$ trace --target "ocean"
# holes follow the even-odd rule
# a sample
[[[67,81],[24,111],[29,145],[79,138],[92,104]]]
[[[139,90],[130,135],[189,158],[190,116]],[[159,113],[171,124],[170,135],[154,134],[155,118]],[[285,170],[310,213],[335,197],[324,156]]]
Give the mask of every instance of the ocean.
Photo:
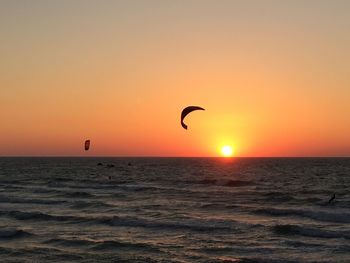
[[[0,158],[0,262],[250,262],[350,262],[350,158]],[[335,199],[328,203],[334,193]]]

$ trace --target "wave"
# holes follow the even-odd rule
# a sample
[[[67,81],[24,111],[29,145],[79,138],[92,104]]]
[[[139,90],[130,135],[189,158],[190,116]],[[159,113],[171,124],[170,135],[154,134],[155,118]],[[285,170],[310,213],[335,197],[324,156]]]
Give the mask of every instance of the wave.
[[[232,209],[242,209],[242,206],[240,205],[231,204],[223,203],[202,203],[198,205],[198,207],[204,209],[208,209],[217,211],[221,209],[223,210]]]
[[[151,250],[159,254],[160,250],[148,244],[142,243],[132,243],[116,241],[103,241],[93,247],[93,249],[98,250],[106,250],[118,248],[140,249],[143,250]]]
[[[232,229],[226,222],[206,222],[200,223],[195,220],[187,220],[187,222],[157,221],[138,218],[138,219],[127,217],[109,216],[111,217],[87,217],[81,216],[59,215],[52,215],[44,213],[38,212],[7,211],[0,211],[0,216],[6,216],[14,218],[23,221],[27,220],[48,221],[68,222],[77,223],[83,223],[81,222],[96,224],[101,224],[110,226],[123,227],[138,227],[156,229],[181,230],[186,230],[200,232],[227,231]]]
[[[68,201],[62,200],[52,200],[48,199],[44,200],[40,199],[23,198],[12,197],[4,196],[0,196],[0,203],[10,203],[29,204],[43,204],[50,205],[63,204],[67,202]]]
[[[78,209],[89,208],[110,208],[115,206],[102,202],[96,201],[87,202],[85,201],[75,201],[69,206],[72,208]]]
[[[42,220],[46,221],[50,220],[59,221],[71,221],[84,220],[84,218],[82,217],[68,216],[56,215],[52,215],[44,213],[38,212],[32,212],[12,211],[0,211],[0,216],[6,216],[14,218],[18,220]]]
[[[4,229],[0,231],[0,239],[9,239],[22,238],[31,236],[34,235],[29,232],[19,229]]]
[[[51,180],[47,183],[51,184],[49,183],[64,182],[73,182],[77,180],[69,177],[55,177],[54,180]]]
[[[57,195],[59,196],[71,198],[93,198],[94,196],[94,195],[87,192],[80,191],[74,192],[68,192],[62,191],[62,193]]]
[[[86,257],[78,253],[74,253],[74,252],[51,247],[44,247],[40,246],[29,246],[22,248],[11,249],[9,254],[13,257],[15,254],[15,261],[9,261],[12,262],[28,262],[28,258],[35,258],[35,260],[29,262],[81,262],[84,258],[86,263]],[[1,254],[1,249],[0,252]]]
[[[339,238],[350,239],[350,231],[337,231],[325,230],[317,228],[304,227],[296,225],[287,224],[285,225],[276,225],[272,227],[272,231],[277,234],[284,235],[298,235],[310,237],[323,238]]]
[[[264,208],[262,209],[258,209],[254,211],[254,213],[259,214],[263,214],[273,216],[296,216],[303,217],[319,221],[327,222],[342,223],[350,223],[350,213],[335,213],[320,211],[301,210],[295,209],[278,209],[274,208],[266,209],[268,208]]]
[[[0,186],[8,191],[10,190],[14,190],[23,189],[23,187],[16,184],[18,182],[14,181],[8,181],[7,183],[3,181],[2,182],[0,185]]]
[[[110,218],[100,219],[99,222],[105,224],[112,226],[140,227],[149,228],[160,229],[183,230],[188,230],[200,232],[205,232],[220,231],[231,230],[230,226],[223,224],[213,222],[209,223],[198,223],[198,221],[179,222],[163,221],[152,221],[145,219],[122,218],[115,216]]]
[[[334,206],[338,208],[345,208],[349,209],[350,207],[350,201],[344,200],[336,200],[338,199],[334,200],[330,203],[329,204],[328,200],[319,200],[318,205],[322,207],[332,207]]]
[[[123,185],[127,183],[126,181],[118,181],[112,178],[112,180],[97,180],[91,181],[83,180],[85,181],[79,180],[75,181],[74,184],[68,184],[61,187],[63,187],[73,189],[77,189],[80,191],[82,191],[86,189],[91,190],[108,190],[108,189],[112,190],[119,186],[119,185]]]
[[[162,189],[158,187],[154,186],[144,185],[138,185],[128,184],[120,186],[119,185],[119,189],[129,192],[154,192],[161,191]]]
[[[33,193],[44,194],[49,194],[60,193],[63,191],[52,188],[37,187],[33,188],[35,187],[31,188],[31,192]]]
[[[149,244],[143,243],[133,243],[122,241],[108,240],[104,241],[87,239],[73,239],[53,238],[55,239],[51,239],[44,242],[46,244],[53,244],[57,245],[70,247],[75,246],[81,246],[85,247],[87,246],[95,250],[110,250],[118,248],[143,249],[148,250],[152,250],[155,252],[159,253],[161,251],[160,250]]]
[[[193,181],[192,181],[193,183],[200,184],[215,185],[217,181],[218,180],[212,179],[203,179],[205,180]]]
[[[217,258],[215,262],[226,263],[299,263],[299,261],[293,261],[285,259],[280,259],[276,260],[274,259],[248,258],[233,258],[225,256],[221,256]]]
[[[52,244],[64,246],[70,246],[68,247],[77,246],[86,246],[91,245],[92,242],[88,240],[80,239],[66,239],[58,238],[54,238],[45,241],[42,243],[48,244]]]
[[[265,197],[266,197],[266,200],[279,202],[283,201],[286,202],[294,200],[297,200],[294,197],[287,193],[278,191],[273,191],[265,193],[261,194]]]
[[[233,187],[238,187],[251,185],[252,183],[251,181],[237,180],[231,180],[227,181],[224,185],[226,186]]]
[[[262,193],[262,196],[267,198],[264,198],[265,201],[276,202],[291,202],[295,204],[313,204],[321,206],[329,206],[328,199],[326,200],[319,197],[313,196],[313,197],[293,195],[293,194],[289,192],[271,191],[272,192]],[[338,199],[332,203],[339,203]],[[338,204],[337,207],[343,207]]]
[[[205,179],[201,180],[191,180],[183,181],[183,183],[188,184],[199,184],[206,185],[221,186],[234,187],[238,187],[247,186],[252,184],[252,181],[240,180],[224,180],[208,179]]]

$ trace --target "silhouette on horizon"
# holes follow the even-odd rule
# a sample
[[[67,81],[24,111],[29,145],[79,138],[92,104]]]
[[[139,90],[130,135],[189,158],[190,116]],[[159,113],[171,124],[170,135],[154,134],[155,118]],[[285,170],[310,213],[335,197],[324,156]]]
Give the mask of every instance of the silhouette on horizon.
[[[187,107],[182,110],[181,117],[181,124],[183,128],[187,130],[188,127],[184,122],[185,117],[190,113],[197,110],[202,110],[204,111],[205,109],[201,107],[197,106],[189,106]]]

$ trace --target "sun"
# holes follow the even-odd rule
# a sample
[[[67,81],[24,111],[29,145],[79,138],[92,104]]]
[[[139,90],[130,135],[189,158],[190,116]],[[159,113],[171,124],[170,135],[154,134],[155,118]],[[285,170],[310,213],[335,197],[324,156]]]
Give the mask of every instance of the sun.
[[[233,154],[233,148],[231,146],[227,145],[226,145],[221,148],[221,152],[224,157],[231,157]]]

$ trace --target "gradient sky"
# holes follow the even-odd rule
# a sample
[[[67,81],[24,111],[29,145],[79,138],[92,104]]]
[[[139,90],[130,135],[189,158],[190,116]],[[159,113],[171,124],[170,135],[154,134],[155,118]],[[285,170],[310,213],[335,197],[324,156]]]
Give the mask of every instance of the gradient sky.
[[[80,1],[26,1],[0,0],[0,156],[47,155],[178,156],[217,156],[222,145],[233,145],[236,156],[350,156],[350,1],[279,1],[170,0]],[[199,105],[206,108],[206,112],[196,112],[187,118],[188,132],[181,128],[179,120],[181,109],[188,105]],[[85,138],[91,139],[91,152],[82,151]]]

